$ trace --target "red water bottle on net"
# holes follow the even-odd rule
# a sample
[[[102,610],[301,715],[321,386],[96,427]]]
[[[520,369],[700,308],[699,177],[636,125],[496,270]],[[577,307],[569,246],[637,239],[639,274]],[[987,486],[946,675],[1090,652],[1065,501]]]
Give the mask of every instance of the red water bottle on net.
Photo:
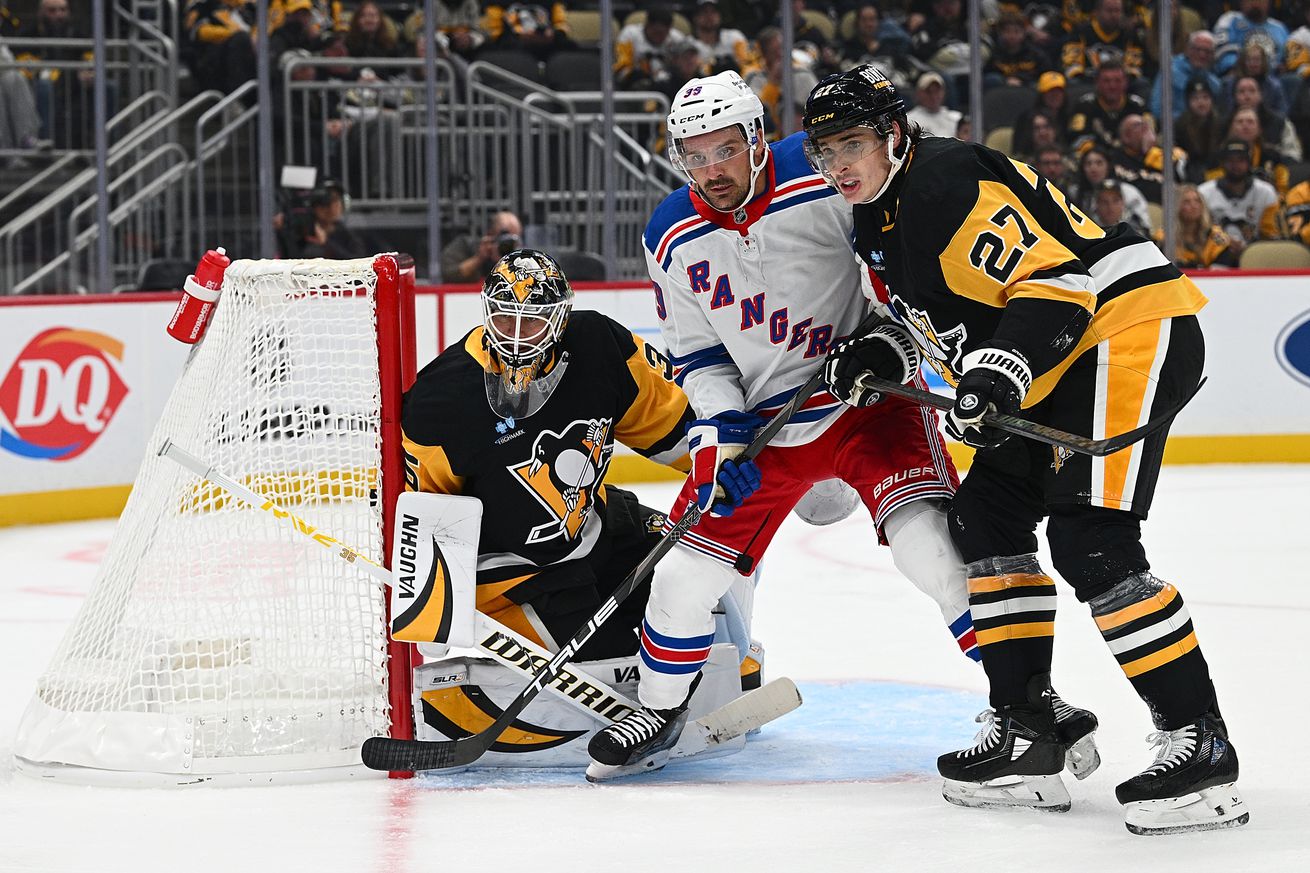
[[[207,251],[200,261],[194,273],[185,280],[183,296],[166,329],[170,336],[184,343],[195,344],[203,334],[221,291],[224,272],[231,262],[223,247]]]

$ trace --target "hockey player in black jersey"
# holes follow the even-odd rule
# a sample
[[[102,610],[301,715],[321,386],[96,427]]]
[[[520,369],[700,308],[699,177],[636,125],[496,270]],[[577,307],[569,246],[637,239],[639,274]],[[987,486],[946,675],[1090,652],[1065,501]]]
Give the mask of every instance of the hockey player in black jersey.
[[[404,400],[402,419],[408,490],[480,497],[485,511],[477,562],[477,609],[553,652],[576,631],[658,540],[663,515],[639,504],[634,495],[604,483],[616,440],[655,461],[688,469],[685,427],[694,418],[684,394],[672,381],[672,368],[660,353],[622,326],[598,312],[572,312],[573,290],[553,259],[540,251],[519,250],[503,256],[485,280],[482,295],[483,323],[423,368]],[[582,649],[580,661],[634,654],[646,597],[638,589]]]
[[[854,251],[886,286],[886,303],[942,377],[957,390],[946,431],[978,450],[950,511],[951,532],[967,563],[971,611],[990,686],[990,709],[974,746],[939,758],[946,799],[965,806],[1018,805],[1067,810],[1070,797],[1060,781],[1059,715],[1049,687],[1056,587],[1037,562],[1035,528],[1045,516],[1054,567],[1089,607],[1102,635],[1155,721],[1156,761],[1116,790],[1130,831],[1160,833],[1241,825],[1249,816],[1234,785],[1239,767],[1190,618],[1177,588],[1153,575],[1139,539],[1164,453],[1165,431],[1105,459],[1073,454],[995,431],[981,422],[987,409],[1010,413],[1098,439],[1130,430],[1189,395],[1200,376],[1205,351],[1196,315],[1206,299],[1154,246],[1122,225],[1103,231],[1034,170],[984,146],[924,135],[908,121],[896,90],[877,68],[867,65],[821,81],[808,98],[804,119],[810,162],[855,208]],[[849,396],[860,372],[880,370],[882,346],[855,337],[833,348],[827,368],[832,393]]]

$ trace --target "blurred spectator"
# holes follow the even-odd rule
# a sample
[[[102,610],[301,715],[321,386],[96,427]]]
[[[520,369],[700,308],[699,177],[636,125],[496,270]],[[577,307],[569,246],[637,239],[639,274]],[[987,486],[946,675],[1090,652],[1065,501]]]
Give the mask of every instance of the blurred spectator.
[[[1235,244],[1219,225],[1213,222],[1209,209],[1195,185],[1185,184],[1177,189],[1177,205],[1175,249],[1172,263],[1181,268],[1209,268],[1213,266],[1237,267],[1242,243]],[[1155,231],[1154,240],[1163,247],[1165,234],[1162,228]]]
[[[1279,151],[1285,160],[1294,162],[1302,159],[1302,145],[1293,128],[1282,114],[1273,111],[1263,101],[1264,93],[1260,88],[1256,79],[1244,77],[1237,80],[1234,86],[1233,105],[1234,110],[1250,108],[1256,111],[1259,119],[1263,140]]]
[[[1279,214],[1279,229],[1283,238],[1294,240],[1310,246],[1310,179],[1292,188],[1287,193],[1284,200],[1284,207]]]
[[[1066,35],[1071,35],[1093,20],[1096,7],[1096,0],[1061,0],[1061,24]],[[1150,4],[1134,0],[1129,0],[1124,7],[1124,14],[1128,21],[1138,24],[1143,24]]]
[[[1145,37],[1143,29],[1125,16],[1124,0],[1097,0],[1091,20],[1078,27],[1063,48],[1064,73],[1069,80],[1090,79],[1105,62],[1112,59],[1121,63],[1132,85],[1145,74]]]
[[[255,76],[255,58],[252,32],[255,22],[255,3],[250,0],[193,0],[185,13],[185,25],[190,42],[191,72],[200,90],[213,89],[228,93]],[[294,0],[297,9],[311,7],[309,0]]]
[[[704,61],[704,52],[693,40],[681,40],[670,44],[666,58],[668,74],[663,81],[657,84],[656,89],[665,95],[671,104],[687,82],[693,78],[710,75],[714,69]],[[662,141],[657,150],[663,150]]]
[[[394,21],[384,13],[375,0],[365,0],[355,10],[345,37],[345,47],[349,56],[353,58],[397,58],[409,55],[410,51],[401,41],[400,29]]]
[[[1264,141],[1257,111],[1249,106],[1235,111],[1229,120],[1226,132],[1228,140],[1239,140],[1246,143],[1254,174],[1272,184],[1278,192],[1286,192],[1289,184],[1289,170],[1284,157],[1278,150],[1277,146]],[[1218,174],[1212,171],[1206,178],[1213,178]]]
[[[1223,74],[1235,66],[1240,52],[1250,38],[1255,38],[1266,51],[1275,69],[1282,68],[1286,42],[1289,36],[1288,28],[1280,21],[1269,17],[1269,0],[1240,0],[1238,10],[1226,12],[1217,19],[1214,29],[1217,41],[1216,71]]]
[[[1190,181],[1200,183],[1210,168],[1217,166],[1219,147],[1227,136],[1226,126],[1215,107],[1214,94],[1205,78],[1196,78],[1187,83],[1185,93],[1186,104],[1182,113],[1175,120],[1174,133],[1176,146],[1188,154],[1187,177]]]
[[[916,83],[915,100],[916,106],[907,113],[908,120],[916,123],[928,134],[945,137],[955,137],[962,113],[945,106],[945,85],[942,75],[935,71],[929,71],[922,74]]]
[[[269,40],[270,61],[275,64],[279,64],[284,53],[294,50],[300,50],[307,54],[316,54],[324,49],[332,37],[331,32],[324,30],[316,18],[309,0],[301,0],[298,4],[291,0],[295,8],[289,9],[283,17],[280,25],[272,30]],[[279,85],[278,76],[273,76],[273,84],[276,89]]]
[[[477,0],[434,0],[435,30],[446,51],[470,61],[476,52],[487,41],[487,34],[481,27],[482,18],[481,5]],[[424,11],[421,5],[406,19],[402,27],[402,38],[422,56],[420,49],[424,44]]]
[[[297,253],[289,257],[342,259],[365,257],[373,253],[374,248],[345,224],[345,216],[347,209],[346,199],[341,185],[333,181],[325,181],[309,196],[310,215],[303,228],[294,228],[288,236]]]
[[[1228,105],[1235,108],[1237,104],[1234,95],[1237,83],[1243,78],[1250,78],[1255,81],[1262,95],[1262,102],[1268,110],[1285,116],[1288,108],[1287,98],[1281,81],[1278,75],[1271,72],[1269,59],[1259,42],[1250,38],[1239,55],[1237,64],[1224,76],[1228,87]]]
[[[1012,143],[1012,156],[1021,161],[1032,163],[1040,149],[1048,147],[1063,148],[1061,132],[1051,118],[1040,112],[1028,116],[1027,126],[1022,132],[1024,136],[1020,137],[1017,128]]]
[[[1156,135],[1153,127],[1144,116],[1129,113],[1121,120],[1118,133],[1120,145],[1109,154],[1114,170],[1114,175],[1121,181],[1135,185],[1150,203],[1161,204],[1163,193],[1164,157],[1162,149],[1156,145]],[[1177,182],[1185,181],[1185,171],[1187,163],[1187,153],[1175,146],[1171,165]]]
[[[1068,188],[1071,180],[1069,178],[1070,170],[1062,149],[1054,145],[1041,148],[1037,150],[1033,166],[1037,171],[1039,175],[1062,192]]]
[[[1172,63],[1173,112],[1175,117],[1182,112],[1186,98],[1185,89],[1192,80],[1201,79],[1208,85],[1212,96],[1221,93],[1221,80],[1213,70],[1215,57],[1215,37],[1210,31],[1200,30],[1189,36],[1185,53],[1173,56]],[[1162,75],[1157,75],[1151,93],[1151,112],[1157,118],[1162,118]]]
[[[1285,45],[1285,68],[1287,72],[1297,74],[1303,81],[1310,77],[1310,3],[1303,2],[1300,26],[1291,32]]]
[[[1116,147],[1118,126],[1123,116],[1130,113],[1146,114],[1146,106],[1142,97],[1128,92],[1128,78],[1122,63],[1115,60],[1104,60],[1096,71],[1094,91],[1079,98],[1073,106],[1066,138],[1079,153],[1090,144],[1098,144],[1109,150]]]
[[[1098,147],[1093,147],[1082,154],[1071,188],[1065,192],[1073,204],[1089,215],[1094,211],[1096,191],[1104,181],[1112,177],[1113,169],[1107,153]],[[1136,187],[1130,184],[1120,183],[1120,191],[1124,200],[1126,212],[1134,216],[1136,224],[1149,227],[1149,212],[1146,199]]]
[[[1015,150],[1031,154],[1036,150],[1030,139],[1033,117],[1038,114],[1044,115],[1056,125],[1060,141],[1064,142],[1070,116],[1070,105],[1067,99],[1066,80],[1060,72],[1048,71],[1040,76],[1037,83],[1037,97],[1032,107],[1023,111],[1016,119],[1013,125],[1014,135],[1012,146]]]
[[[17,34],[21,22],[15,11],[11,9],[7,3],[0,0],[0,37],[7,36],[13,36]]]
[[[1122,183],[1112,178],[1108,178],[1101,181],[1096,188],[1092,205],[1091,217],[1103,229],[1110,229],[1121,223],[1127,224],[1134,232],[1148,237],[1150,233],[1149,227],[1141,223],[1137,217],[1125,209],[1125,199]]]
[[[441,255],[442,275],[445,282],[455,283],[466,282],[480,282],[500,257],[522,246],[523,229],[520,220],[514,212],[502,211],[493,215],[486,231],[481,236],[469,233],[457,236],[444,246]]]
[[[632,90],[654,90],[669,77],[666,60],[670,48],[684,38],[672,28],[672,12],[665,8],[649,9],[645,21],[628,25],[621,30],[615,43],[615,64],[616,84],[621,88]]]
[[[766,109],[766,135],[771,141],[783,135],[782,72],[783,68],[782,35],[780,29],[770,26],[760,31],[757,40],[757,65],[743,73],[743,78],[760,98]],[[793,108],[794,119],[799,120],[803,112],[806,99],[818,82],[811,66],[812,60],[807,53],[794,50],[791,60],[794,93]]]
[[[63,70],[47,68],[31,72],[34,99],[41,122],[40,138],[51,140],[55,148],[88,149],[93,138],[92,125],[91,87],[94,81],[94,70],[80,69],[75,76]],[[34,17],[26,20],[19,27],[16,38],[29,39],[90,39],[89,31],[71,19],[68,0],[40,0]],[[16,60],[59,61],[89,61],[93,59],[92,51],[77,48],[27,45],[16,54]],[[113,82],[107,82],[110,116],[114,111],[116,90]]]
[[[0,149],[34,149],[38,146],[41,123],[31,86],[21,70],[14,68],[0,69]],[[8,48],[0,42],[0,66],[14,62],[14,57]]]
[[[492,4],[486,7],[483,22],[483,28],[497,48],[520,50],[532,55],[538,62],[543,62],[556,51],[571,49],[576,47],[569,35],[565,4],[556,2],[548,9],[542,5],[515,3],[506,5]]]
[[[823,31],[806,19],[804,14],[807,9],[806,0],[791,0],[793,15],[793,44],[797,45],[804,42],[809,44],[820,50],[828,46],[828,40]],[[782,27],[781,10],[773,21],[773,26]]]
[[[957,124],[954,137],[962,141],[973,141],[973,125],[971,117],[967,115],[962,115]]]
[[[1235,254],[1240,254],[1247,244],[1258,239],[1272,239],[1278,236],[1276,224],[1278,197],[1273,185],[1253,175],[1251,150],[1248,143],[1239,139],[1229,139],[1222,145],[1221,152],[1222,177],[1205,182],[1198,188],[1215,223],[1220,225],[1230,238]]]
[[[1172,11],[1171,44],[1167,53],[1170,57],[1185,53],[1188,42],[1192,34],[1206,28],[1206,19],[1194,8],[1195,2],[1185,6],[1180,0],[1170,0],[1170,6]],[[1160,66],[1160,56],[1159,52],[1161,16],[1158,11],[1162,3],[1157,2],[1150,10],[1149,20],[1144,22],[1146,29],[1146,49],[1148,66],[1158,70]]]
[[[778,7],[776,0],[721,0],[720,6],[724,21],[727,26],[740,30],[749,37],[758,34],[773,18]]]
[[[346,27],[343,15],[342,0],[269,0],[268,15],[268,27],[271,32],[281,27],[287,16],[296,11],[303,9],[309,9],[311,21],[325,37],[345,31]],[[255,4],[251,2],[251,12],[250,21],[254,21],[253,9]]]
[[[956,81],[956,77],[967,77],[969,70],[969,39],[967,23],[962,0],[931,0],[930,9],[931,13],[917,30],[911,28],[911,50],[914,57],[946,77],[946,101],[953,106],[962,90]]]
[[[873,3],[861,3],[856,10],[853,36],[841,46],[842,64],[848,69],[868,63],[874,63],[882,67],[900,66],[910,49],[910,36],[899,23],[889,18],[884,18],[878,6]]]
[[[701,54],[701,63],[708,66],[712,73],[742,69],[749,63],[750,57],[749,41],[740,30],[723,27],[720,5],[716,0],[700,0],[691,14],[692,33],[691,44],[698,48]],[[675,87],[679,87],[686,79],[679,79]]]
[[[994,44],[990,57],[983,69],[985,89],[1003,85],[1019,85],[1034,86],[1040,74],[1050,66],[1046,55],[1032,43],[1027,34],[1027,21],[1020,13],[1004,12],[994,26]]]

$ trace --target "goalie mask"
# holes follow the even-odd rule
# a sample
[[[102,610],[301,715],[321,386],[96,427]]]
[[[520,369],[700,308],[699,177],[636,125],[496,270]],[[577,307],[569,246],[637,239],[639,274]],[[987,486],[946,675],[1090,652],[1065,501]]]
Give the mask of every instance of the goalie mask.
[[[542,407],[559,381],[567,365],[567,353],[556,360],[555,347],[563,336],[574,299],[573,291],[555,260],[543,252],[531,249],[520,249],[502,256],[484,281],[481,297],[484,330],[483,341],[490,355],[492,367],[485,375],[488,400],[493,411],[503,418],[526,418]]]
[[[904,101],[897,94],[895,87],[877,67],[866,64],[843,73],[826,77],[816,86],[807,99],[802,122],[805,133],[804,152],[812,167],[834,188],[838,187],[832,173],[832,164],[839,159],[849,163],[865,155],[844,153],[862,148],[858,143],[835,147],[843,154],[836,154],[833,147],[821,144],[821,140],[856,127],[868,128],[883,139],[890,167],[887,177],[877,192],[863,203],[873,202],[885,193],[906,159],[910,145]],[[900,145],[896,147],[893,122],[898,122],[902,133]]]

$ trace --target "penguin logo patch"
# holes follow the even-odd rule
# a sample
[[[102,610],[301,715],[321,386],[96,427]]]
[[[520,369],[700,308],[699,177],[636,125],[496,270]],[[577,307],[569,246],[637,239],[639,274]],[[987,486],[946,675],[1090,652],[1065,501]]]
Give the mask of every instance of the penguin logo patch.
[[[528,545],[563,537],[566,541],[574,541],[582,530],[596,500],[595,488],[603,479],[613,452],[613,445],[610,439],[611,418],[572,421],[560,434],[546,429],[533,443],[530,459],[507,467],[551,516],[551,521],[533,527],[527,538]]]

